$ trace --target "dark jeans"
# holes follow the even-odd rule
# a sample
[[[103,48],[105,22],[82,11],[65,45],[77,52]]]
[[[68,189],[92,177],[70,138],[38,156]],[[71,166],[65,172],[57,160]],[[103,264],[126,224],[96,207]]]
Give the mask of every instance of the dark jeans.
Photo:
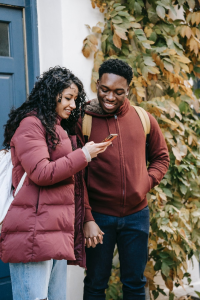
[[[105,300],[105,289],[109,286],[107,285],[111,272],[113,255],[115,244],[117,244],[119,255],[120,265],[121,281],[123,285],[123,300],[145,300],[145,287],[146,279],[143,275],[147,261],[148,252],[147,248],[148,244],[149,224],[149,208],[145,207],[143,210],[125,217],[116,217],[93,212],[93,216],[96,222],[104,233],[103,245],[99,244],[94,248],[86,248],[86,260],[87,270],[84,282],[84,300]]]

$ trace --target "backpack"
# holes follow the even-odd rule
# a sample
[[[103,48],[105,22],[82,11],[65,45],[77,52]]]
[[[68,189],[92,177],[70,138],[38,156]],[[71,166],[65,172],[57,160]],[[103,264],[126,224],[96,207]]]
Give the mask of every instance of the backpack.
[[[132,105],[136,111],[140,119],[143,126],[144,131],[146,138],[146,164],[148,160],[148,150],[149,142],[150,128],[151,126],[149,117],[146,111],[141,107]],[[89,140],[91,134],[92,124],[92,116],[87,114],[85,114],[82,123],[82,132],[86,142]]]
[[[0,151],[0,198],[0,224],[2,223],[13,200],[21,188],[23,184],[27,174],[25,172],[20,181],[13,196],[12,175],[12,171],[13,167],[11,157],[11,152],[12,151],[4,149]]]

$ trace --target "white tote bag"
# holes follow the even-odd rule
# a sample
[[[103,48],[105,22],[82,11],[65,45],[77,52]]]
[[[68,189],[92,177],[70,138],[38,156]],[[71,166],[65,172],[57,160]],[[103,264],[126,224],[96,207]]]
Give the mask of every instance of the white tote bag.
[[[22,186],[26,177],[26,172],[25,172],[20,181],[13,196],[12,182],[12,171],[13,167],[11,157],[11,151],[9,150],[1,150],[0,153],[0,224],[2,223],[13,200]]]

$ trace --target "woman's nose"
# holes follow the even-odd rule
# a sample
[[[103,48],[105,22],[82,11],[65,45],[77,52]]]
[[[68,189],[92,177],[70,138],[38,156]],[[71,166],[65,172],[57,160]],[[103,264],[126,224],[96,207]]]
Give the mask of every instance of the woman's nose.
[[[70,105],[71,109],[75,109],[76,108],[76,104],[74,99],[71,99],[70,101]]]

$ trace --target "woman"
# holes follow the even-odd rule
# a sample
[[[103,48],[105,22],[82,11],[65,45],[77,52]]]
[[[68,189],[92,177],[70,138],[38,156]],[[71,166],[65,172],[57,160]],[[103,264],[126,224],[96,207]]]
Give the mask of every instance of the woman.
[[[12,110],[5,128],[5,137],[4,144],[6,148],[10,147],[13,165],[13,186],[15,190],[25,171],[27,175],[24,184],[14,199],[3,223],[0,239],[0,258],[5,262],[9,262],[14,300],[33,300],[37,299],[66,300],[66,282],[67,260],[75,260],[80,266],[85,266],[83,226],[84,212],[84,197],[85,193],[81,170],[86,167],[91,158],[104,151],[110,143],[87,143],[83,149],[76,149],[76,137],[71,134],[81,112],[83,115],[83,106],[85,102],[85,93],[81,81],[67,69],[59,67],[55,67],[44,73],[36,83],[27,101],[21,105],[18,109]],[[75,190],[74,188],[74,176],[77,172]],[[76,219],[75,216],[75,201],[76,203]],[[75,236],[74,231],[78,232]]]

